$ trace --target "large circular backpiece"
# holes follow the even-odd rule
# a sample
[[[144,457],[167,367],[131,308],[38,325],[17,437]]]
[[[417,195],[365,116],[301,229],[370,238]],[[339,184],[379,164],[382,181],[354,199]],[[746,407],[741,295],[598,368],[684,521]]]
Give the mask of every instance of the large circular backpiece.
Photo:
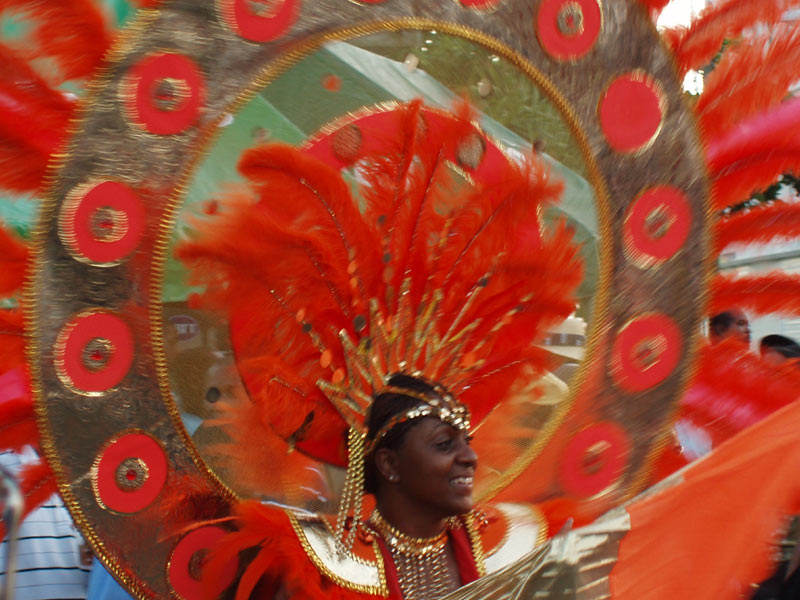
[[[50,187],[39,231],[35,278],[28,290],[28,318],[35,332],[30,352],[44,447],[66,502],[97,554],[137,597],[195,597],[202,555],[224,532],[225,524],[199,524],[226,516],[236,496],[195,449],[172,398],[165,345],[163,291],[169,243],[189,183],[222,124],[264,87],[324,44],[387,31],[432,31],[469,40],[512,64],[539,87],[560,112],[581,152],[593,190],[600,233],[598,286],[593,303],[587,359],[571,383],[571,394],[549,417],[538,438],[508,470],[482,489],[484,499],[512,491],[535,459],[538,477],[524,479],[526,500],[566,495],[612,506],[641,489],[692,366],[707,277],[706,206],[707,182],[698,138],[671,61],[643,7],[635,0],[572,0],[426,1],[277,0],[273,2],[175,0],[156,10],[143,11],[117,44],[107,70],[92,86],[83,117]],[[304,143],[341,159],[364,141],[358,115],[340,115],[335,129]],[[478,137],[462,158],[467,166],[494,147]],[[191,335],[191,317],[172,315],[174,327]],[[340,77],[322,77],[321,90],[338,91]],[[296,95],[324,92],[298,87]]]

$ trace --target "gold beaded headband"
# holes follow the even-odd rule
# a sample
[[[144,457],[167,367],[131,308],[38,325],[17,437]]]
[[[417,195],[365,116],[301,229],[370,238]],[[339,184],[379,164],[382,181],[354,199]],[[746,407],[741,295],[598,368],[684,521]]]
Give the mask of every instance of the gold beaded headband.
[[[376,398],[384,394],[395,394],[418,399],[421,403],[402,413],[395,415],[382,427],[378,431],[372,440],[368,441],[365,451],[366,455],[371,453],[384,437],[395,427],[408,421],[428,416],[434,416],[451,426],[466,433],[470,428],[470,414],[468,408],[438,384],[429,384],[440,397],[427,395],[401,387],[391,386],[386,387],[376,394]]]

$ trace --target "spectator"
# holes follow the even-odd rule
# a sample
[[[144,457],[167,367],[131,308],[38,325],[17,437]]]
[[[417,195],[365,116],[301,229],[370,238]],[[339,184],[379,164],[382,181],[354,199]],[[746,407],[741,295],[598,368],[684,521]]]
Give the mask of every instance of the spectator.
[[[739,308],[732,308],[728,310],[713,316],[709,321],[709,338],[712,344],[716,344],[725,339],[733,338],[749,345],[750,339],[750,328],[748,319],[745,313]]]
[[[792,339],[783,335],[773,334],[762,338],[760,342],[760,352],[762,360],[769,364],[776,366],[781,365],[791,360],[800,359],[800,345]]]
[[[30,513],[20,527],[15,588],[10,596],[16,600],[53,600],[57,599],[82,600],[86,598],[91,559],[88,547],[74,525],[69,513],[58,495],[54,494],[41,507]],[[17,473],[22,466],[37,459],[35,451],[29,446],[22,453],[6,452],[0,454],[0,461],[11,473]],[[0,567],[4,564],[9,540],[4,539],[0,545]],[[0,586],[5,579],[6,573],[0,568]]]

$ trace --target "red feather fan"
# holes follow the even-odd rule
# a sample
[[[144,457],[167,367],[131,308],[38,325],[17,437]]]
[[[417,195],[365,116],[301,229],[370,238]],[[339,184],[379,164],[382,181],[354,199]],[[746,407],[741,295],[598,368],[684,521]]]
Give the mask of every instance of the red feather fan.
[[[58,148],[72,114],[72,103],[62,93],[51,88],[30,66],[24,59],[7,47],[0,44],[0,105],[4,106],[0,114],[0,187],[16,193],[38,191],[42,183],[50,155]]]
[[[800,123],[800,99],[795,98],[784,102],[774,108],[743,120],[709,141],[706,153],[710,171],[714,176],[723,175],[730,169],[735,169],[738,164],[750,160],[768,158],[772,152],[800,153],[800,142],[796,133],[797,124]]]
[[[800,398],[800,372],[792,362],[778,368],[767,364],[740,344],[732,340],[727,340],[712,346],[707,346],[702,349],[696,377],[694,381],[695,385],[702,385],[709,389],[713,389],[715,394],[739,398],[738,404],[742,405],[749,402],[756,402],[763,407],[759,414],[769,413]],[[752,425],[754,421],[742,422],[742,428]]]
[[[247,465],[247,469],[232,468],[226,471],[226,480],[235,486],[236,491],[248,497],[268,497],[288,505],[299,506],[306,505],[312,500],[330,496],[325,479],[320,473],[319,465],[301,453],[292,451],[287,442],[275,435],[269,423],[260,412],[259,406],[245,398],[225,399],[217,404],[217,416],[206,424],[212,427],[219,426],[231,437],[229,441],[216,443],[206,447],[206,454],[224,467]]]
[[[18,451],[27,445],[38,446],[38,432],[36,425],[32,398],[29,392],[29,385],[22,367],[7,369],[0,369],[0,449]],[[16,359],[21,362],[20,358]]]

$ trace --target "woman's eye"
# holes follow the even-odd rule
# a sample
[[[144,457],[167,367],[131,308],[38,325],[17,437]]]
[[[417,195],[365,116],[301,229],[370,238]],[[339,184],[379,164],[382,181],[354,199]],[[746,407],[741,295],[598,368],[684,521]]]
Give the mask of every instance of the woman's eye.
[[[437,449],[444,451],[446,451],[450,450],[453,446],[453,440],[451,439],[447,439],[449,440],[444,440],[436,443],[435,445]]]
[[[471,444],[474,438],[474,436],[472,435],[468,435],[464,437],[465,441],[469,446]]]

